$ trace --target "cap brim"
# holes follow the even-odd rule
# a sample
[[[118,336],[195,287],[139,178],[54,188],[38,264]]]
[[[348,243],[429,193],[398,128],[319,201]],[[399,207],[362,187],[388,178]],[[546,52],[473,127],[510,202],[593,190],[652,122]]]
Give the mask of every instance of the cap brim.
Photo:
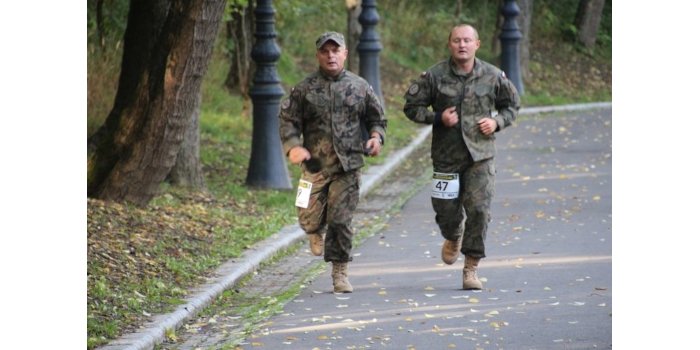
[[[321,42],[317,45],[317,49],[319,49],[328,42],[330,41],[335,43],[339,46],[344,46],[344,43],[341,43],[332,38],[329,38]]]

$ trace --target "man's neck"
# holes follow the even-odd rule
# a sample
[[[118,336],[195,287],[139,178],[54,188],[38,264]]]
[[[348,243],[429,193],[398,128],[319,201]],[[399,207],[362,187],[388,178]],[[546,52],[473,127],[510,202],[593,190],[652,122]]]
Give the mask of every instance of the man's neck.
[[[334,75],[320,68],[319,69],[319,70],[323,76],[330,80],[336,80],[343,74],[344,70],[345,69],[341,69],[338,73],[337,71]]]
[[[474,68],[475,64],[475,60],[473,57],[471,60],[465,61],[457,61],[453,59],[456,68],[457,68],[461,71],[467,74],[471,73]]]

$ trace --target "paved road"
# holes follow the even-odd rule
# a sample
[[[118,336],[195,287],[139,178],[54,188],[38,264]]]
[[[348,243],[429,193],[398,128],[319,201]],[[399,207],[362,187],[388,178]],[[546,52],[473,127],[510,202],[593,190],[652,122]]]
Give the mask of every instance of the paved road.
[[[391,219],[387,228],[355,249],[355,261],[350,264],[350,277],[355,293],[333,295],[329,269],[306,287],[298,297],[286,305],[282,313],[272,318],[240,347],[246,349],[605,349],[612,348],[612,236],[611,195],[612,189],[611,108],[601,109],[521,117],[516,125],[499,134],[498,142],[496,199],[493,204],[493,217],[487,241],[487,258],[482,261],[479,272],[485,287],[483,291],[461,291],[462,258],[453,266],[444,265],[440,259],[441,237],[433,220],[429,184],[408,201],[401,213]]]

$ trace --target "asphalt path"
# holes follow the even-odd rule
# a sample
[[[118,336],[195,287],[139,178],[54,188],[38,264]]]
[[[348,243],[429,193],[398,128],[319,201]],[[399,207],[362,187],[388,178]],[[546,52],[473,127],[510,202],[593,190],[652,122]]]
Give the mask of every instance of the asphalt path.
[[[329,269],[304,288],[303,292],[240,346],[245,349],[612,349],[612,130],[611,107],[521,116],[513,126],[498,134],[496,196],[492,205],[492,219],[487,240],[487,258],[482,260],[478,273],[485,287],[482,291],[461,290],[462,257],[452,266],[444,265],[440,258],[441,237],[431,208],[429,183],[405,204],[401,212],[391,219],[385,229],[354,249],[354,260],[349,266],[349,275],[355,291],[349,294],[333,294]]]

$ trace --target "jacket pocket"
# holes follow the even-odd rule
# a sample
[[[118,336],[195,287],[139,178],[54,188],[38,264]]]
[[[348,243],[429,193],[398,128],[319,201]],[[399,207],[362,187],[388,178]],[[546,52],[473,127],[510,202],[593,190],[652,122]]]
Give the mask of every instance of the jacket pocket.
[[[475,106],[478,114],[488,114],[494,104],[495,99],[495,95],[491,86],[482,84],[476,86],[474,91],[475,95]]]
[[[459,106],[460,100],[461,89],[460,85],[456,82],[447,80],[447,81],[442,80],[438,85],[438,95],[436,99],[436,104],[437,112],[441,112],[449,107],[455,106]]]
[[[315,115],[316,116],[321,116],[329,112],[330,101],[329,101],[328,97],[322,94],[307,93],[305,96],[306,103],[309,113],[305,113],[305,116]]]

